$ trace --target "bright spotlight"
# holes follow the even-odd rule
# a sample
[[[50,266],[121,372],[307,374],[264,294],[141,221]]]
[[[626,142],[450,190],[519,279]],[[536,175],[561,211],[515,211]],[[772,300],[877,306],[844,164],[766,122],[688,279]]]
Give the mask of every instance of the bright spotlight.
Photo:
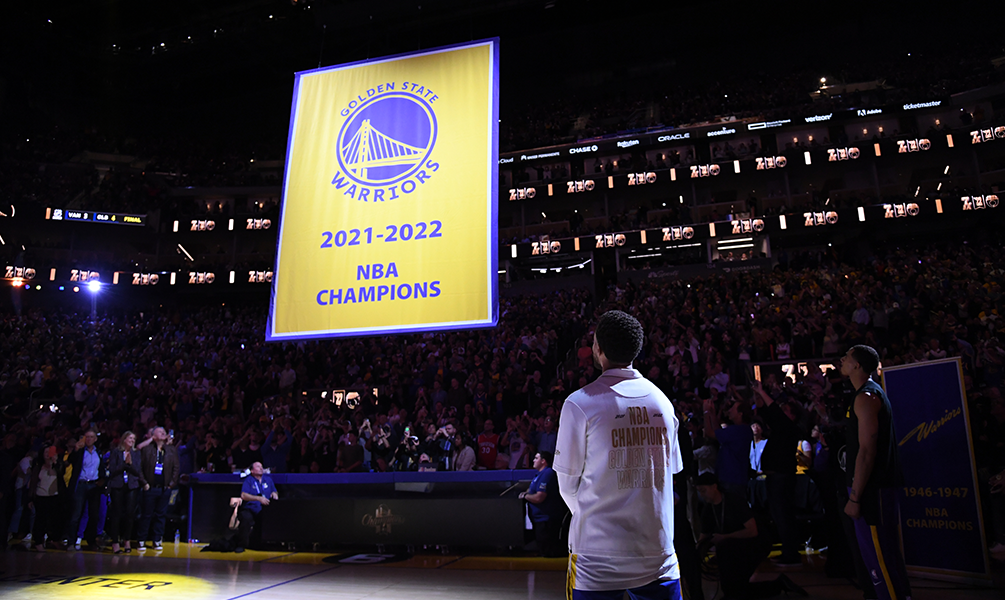
[[[76,293],[80,291],[80,290],[79,286],[74,286],[72,291]]]
[[[88,289],[93,293],[97,293],[101,288],[101,282],[97,280],[90,280],[87,285]]]

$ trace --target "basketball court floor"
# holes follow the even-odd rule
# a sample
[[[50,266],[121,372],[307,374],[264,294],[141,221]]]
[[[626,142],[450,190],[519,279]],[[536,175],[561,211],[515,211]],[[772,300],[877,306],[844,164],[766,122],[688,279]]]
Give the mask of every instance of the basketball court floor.
[[[39,553],[11,551],[1,554],[0,597],[22,600],[50,599],[239,600],[330,600],[393,599],[468,600],[563,599],[564,595],[566,560],[529,557],[469,556],[435,553],[415,555],[247,551],[241,554],[200,552],[203,544],[166,544],[162,551],[133,552],[128,555],[84,551]],[[820,556],[808,555],[803,569],[786,573],[813,598],[840,600],[863,598],[847,581],[826,578]],[[1002,597],[1000,591],[915,579],[914,600],[982,600]],[[705,600],[722,597],[714,581],[704,581]],[[754,577],[773,578],[770,566]]]

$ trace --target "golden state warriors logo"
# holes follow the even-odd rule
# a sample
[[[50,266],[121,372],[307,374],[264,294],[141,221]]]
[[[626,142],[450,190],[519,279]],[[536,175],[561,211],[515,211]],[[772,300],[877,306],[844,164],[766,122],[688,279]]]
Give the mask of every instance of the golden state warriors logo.
[[[388,82],[357,96],[341,113],[346,118],[339,132],[337,157],[339,169],[331,183],[344,194],[359,201],[377,201],[394,200],[413,192],[440,167],[430,160],[437,137],[437,120],[431,105],[438,97],[419,84]]]

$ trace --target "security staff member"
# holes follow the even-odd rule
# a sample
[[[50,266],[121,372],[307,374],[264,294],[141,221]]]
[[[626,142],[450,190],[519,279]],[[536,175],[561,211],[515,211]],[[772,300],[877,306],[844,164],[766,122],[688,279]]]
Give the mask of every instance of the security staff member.
[[[242,503],[239,513],[240,522],[235,552],[240,553],[249,545],[254,528],[260,521],[262,511],[264,506],[269,506],[271,502],[279,499],[278,491],[270,475],[264,473],[262,462],[254,462],[251,467],[251,475],[243,480],[241,497]],[[260,537],[260,530],[257,536]]]
[[[561,550],[560,531],[563,512],[559,498],[556,474],[552,468],[553,454],[542,450],[534,456],[533,467],[539,472],[532,481],[527,491],[521,493],[519,497],[528,502],[529,515],[534,527],[535,537],[541,554],[546,557],[563,557],[567,554]]]

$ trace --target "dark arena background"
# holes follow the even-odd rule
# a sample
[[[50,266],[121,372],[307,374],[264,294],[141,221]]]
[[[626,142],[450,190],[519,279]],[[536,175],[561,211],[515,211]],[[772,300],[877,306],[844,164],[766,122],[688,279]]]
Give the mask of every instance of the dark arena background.
[[[765,3],[535,0],[220,0],[7,2],[0,23],[0,520],[7,537],[0,565],[0,596],[24,598],[564,598],[567,554],[543,556],[522,495],[536,475],[534,455],[554,449],[564,399],[600,375],[592,358],[593,327],[605,310],[621,309],[641,320],[647,338],[634,365],[674,402],[686,468],[672,485],[683,503],[676,536],[700,565],[681,587],[689,600],[723,598],[715,552],[702,542],[709,514],[695,487],[698,475],[717,470],[715,426],[746,403],[765,438],[790,439],[760,420],[757,387],[787,408],[797,468],[788,497],[801,544],[798,565],[775,560],[782,550],[756,440],[743,489],[767,550],[749,584],[749,597],[875,598],[869,572],[858,564],[852,521],[845,516],[845,426],[855,391],[837,367],[849,347],[867,343],[880,353],[905,469],[900,526],[915,600],[1000,598],[1005,556],[1005,319],[1005,205],[1005,12],[995,3],[892,6],[826,4],[803,12]],[[265,340],[284,190],[294,73],[491,38],[499,38],[497,230],[498,325],[490,328],[272,343]],[[279,492],[242,543],[240,498],[261,461]],[[130,431],[157,490],[106,489]],[[550,520],[565,537],[570,517],[560,501]]]

